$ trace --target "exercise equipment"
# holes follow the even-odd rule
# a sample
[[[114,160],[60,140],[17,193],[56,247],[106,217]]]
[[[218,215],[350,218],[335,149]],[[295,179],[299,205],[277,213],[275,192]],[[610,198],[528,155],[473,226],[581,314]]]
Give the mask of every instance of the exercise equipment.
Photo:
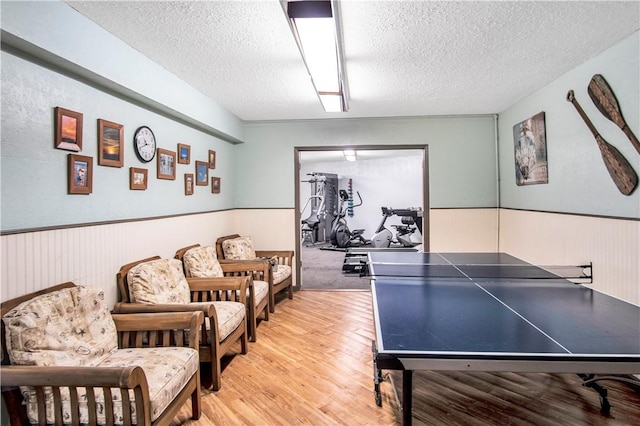
[[[308,217],[301,220],[302,228],[301,226],[302,243],[309,237],[311,240],[311,244],[316,244],[316,236],[319,225],[325,214],[325,191],[326,177],[316,173],[310,173],[311,178],[305,182],[315,184],[315,193],[309,197],[301,210],[301,215],[306,211],[308,206],[310,209],[310,213]]]
[[[344,249],[348,247],[364,245],[369,243],[362,235],[365,230],[361,229],[349,230],[346,219],[348,208],[346,205],[350,198],[348,192],[342,189],[339,192],[340,203],[337,215],[332,226],[330,237],[332,248]],[[351,205],[350,208],[356,208],[362,205],[363,201],[358,191],[356,191],[360,203]]]
[[[422,235],[422,208],[394,209],[390,207],[382,207],[382,220],[370,242],[371,246],[375,248],[389,248],[392,244],[403,247],[413,247],[422,243],[411,238],[417,230]],[[391,225],[396,231],[395,240],[392,232],[384,226],[387,220],[391,216],[400,216],[402,225]]]

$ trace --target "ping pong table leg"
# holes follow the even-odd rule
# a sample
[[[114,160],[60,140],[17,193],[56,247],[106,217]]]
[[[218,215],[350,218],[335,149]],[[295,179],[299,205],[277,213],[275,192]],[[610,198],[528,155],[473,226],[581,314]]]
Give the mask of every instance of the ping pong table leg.
[[[402,410],[403,426],[410,426],[412,423],[412,378],[413,370],[403,370],[403,383],[402,400],[403,398],[402,406]]]
[[[608,392],[606,388],[598,384],[594,374],[579,374],[578,375],[583,381],[584,386],[594,389],[598,393],[600,397],[601,407],[601,412],[607,416],[610,412],[611,406],[608,397]]]

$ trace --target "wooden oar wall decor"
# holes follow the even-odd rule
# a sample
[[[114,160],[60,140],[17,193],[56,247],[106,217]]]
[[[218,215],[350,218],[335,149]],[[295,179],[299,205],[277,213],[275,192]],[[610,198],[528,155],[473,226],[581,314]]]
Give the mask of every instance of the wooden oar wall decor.
[[[629,195],[634,191],[638,183],[638,178],[634,170],[625,157],[617,149],[602,138],[595,127],[592,123],[575,98],[573,90],[570,90],[567,95],[567,101],[572,103],[594,136],[601,152],[601,156],[612,179],[622,194]]]
[[[634,134],[628,126],[623,116],[617,100],[611,88],[604,78],[601,74],[595,74],[592,78],[588,86],[588,92],[593,102],[600,112],[607,118],[616,124],[627,136],[640,155],[640,143]]]

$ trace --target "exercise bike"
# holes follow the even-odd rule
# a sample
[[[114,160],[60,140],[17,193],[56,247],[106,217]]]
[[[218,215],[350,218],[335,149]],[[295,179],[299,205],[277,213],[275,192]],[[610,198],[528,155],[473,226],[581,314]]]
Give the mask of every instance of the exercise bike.
[[[422,212],[421,208],[394,209],[392,208],[382,207],[382,220],[370,242],[371,246],[375,248],[389,248],[392,244],[403,247],[414,247],[422,243],[412,238],[416,231],[422,232]],[[395,215],[400,216],[402,225],[391,225],[396,231],[395,241],[391,231],[385,227],[385,223],[388,218]]]
[[[332,247],[328,249],[345,249],[349,247],[360,246],[370,243],[362,235],[365,230],[363,229],[349,230],[346,219],[348,209],[347,204],[349,197],[347,191],[341,189],[339,192],[340,203],[337,215],[332,225],[330,236]],[[363,201],[358,191],[356,191],[360,202],[351,206],[352,209],[362,205]]]

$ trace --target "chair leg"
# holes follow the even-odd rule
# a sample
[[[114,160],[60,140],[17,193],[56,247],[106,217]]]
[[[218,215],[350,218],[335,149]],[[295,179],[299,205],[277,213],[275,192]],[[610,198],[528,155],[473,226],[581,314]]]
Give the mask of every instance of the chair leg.
[[[200,368],[201,386],[206,389],[212,388],[213,384],[213,368],[211,362],[200,362]]]
[[[201,388],[199,376],[199,371],[196,376],[197,376],[196,387],[194,391],[191,396],[192,414],[192,420],[198,420],[201,416],[201,404],[200,406],[201,398]]]
[[[210,377],[212,378],[212,391],[216,391],[220,390],[221,386],[221,361],[217,356],[216,359],[212,361],[209,365],[211,365],[211,373]]]
[[[255,310],[255,304],[247,309],[247,317],[249,322],[248,326],[249,336],[249,341],[254,343],[257,339],[257,314]]]
[[[245,332],[242,334],[241,339],[241,354],[245,355],[246,354],[248,353],[248,340],[246,322],[245,324]]]
[[[263,309],[264,315],[264,319],[265,321],[269,321],[269,306],[268,302]]]

